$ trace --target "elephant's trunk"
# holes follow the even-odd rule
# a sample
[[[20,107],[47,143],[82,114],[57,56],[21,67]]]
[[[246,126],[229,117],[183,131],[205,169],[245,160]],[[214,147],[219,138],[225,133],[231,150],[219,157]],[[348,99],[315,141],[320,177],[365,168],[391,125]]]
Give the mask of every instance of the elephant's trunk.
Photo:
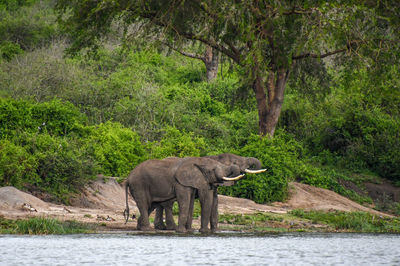
[[[256,170],[261,169],[261,162],[257,159],[253,157],[250,157],[247,159],[247,163],[250,170],[251,169]]]
[[[249,168],[247,168],[243,171],[246,173],[252,174],[256,174],[261,173],[266,171],[266,169],[261,169],[261,163],[258,159],[251,157],[247,159],[247,163]]]

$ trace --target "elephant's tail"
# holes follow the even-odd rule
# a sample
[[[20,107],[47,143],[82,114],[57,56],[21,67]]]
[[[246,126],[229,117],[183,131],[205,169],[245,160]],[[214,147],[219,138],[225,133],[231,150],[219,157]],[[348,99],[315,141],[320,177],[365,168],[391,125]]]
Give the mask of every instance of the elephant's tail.
[[[129,182],[125,181],[125,182],[124,186],[125,184],[126,201],[126,208],[123,213],[124,217],[126,220],[125,225],[128,221],[129,217],[129,211],[128,196]]]

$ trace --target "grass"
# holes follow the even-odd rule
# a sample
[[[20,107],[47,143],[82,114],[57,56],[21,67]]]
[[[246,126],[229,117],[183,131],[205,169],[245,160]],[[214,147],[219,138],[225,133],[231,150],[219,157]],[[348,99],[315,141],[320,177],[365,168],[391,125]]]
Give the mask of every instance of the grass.
[[[338,230],[357,232],[380,233],[400,233],[400,218],[396,217],[395,218],[385,217],[375,215],[365,212],[344,212],[340,211],[330,212],[312,211],[306,212],[303,210],[294,210],[289,213],[297,217],[306,219],[310,220],[314,224],[327,224],[334,227]]]
[[[283,221],[283,217],[275,216],[271,214],[261,213],[258,213],[249,215],[237,214],[223,214],[219,215],[219,223],[223,223],[241,225],[251,225],[256,223],[257,222],[276,221],[281,222]]]
[[[86,233],[90,233],[94,232],[93,228],[86,224],[80,223],[76,221],[60,221],[56,219],[50,218],[40,217],[37,217],[24,220],[9,220],[4,218],[0,218],[0,234],[23,234],[36,235],[59,234],[69,234]]]

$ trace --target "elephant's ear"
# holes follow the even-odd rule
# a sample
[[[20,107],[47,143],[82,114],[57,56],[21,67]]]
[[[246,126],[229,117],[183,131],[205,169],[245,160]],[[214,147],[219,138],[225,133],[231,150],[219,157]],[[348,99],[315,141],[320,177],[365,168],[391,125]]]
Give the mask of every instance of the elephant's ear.
[[[209,187],[209,182],[207,182],[208,178],[211,173],[210,169],[209,171],[205,166],[197,165],[199,164],[194,164],[195,167],[192,167],[190,171],[179,169],[178,170],[175,176],[177,180],[181,185],[191,187],[198,189],[202,189],[206,187]]]

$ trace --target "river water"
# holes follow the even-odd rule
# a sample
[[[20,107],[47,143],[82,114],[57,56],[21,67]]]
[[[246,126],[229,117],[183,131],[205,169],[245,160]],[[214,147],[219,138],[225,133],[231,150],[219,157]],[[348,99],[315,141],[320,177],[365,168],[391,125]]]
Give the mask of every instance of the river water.
[[[194,235],[148,235],[120,233],[114,234],[29,236],[0,235],[0,265],[167,265],[313,265],[400,265],[400,235],[384,234],[329,234],[301,233],[254,235],[250,234],[220,234],[208,236]]]

